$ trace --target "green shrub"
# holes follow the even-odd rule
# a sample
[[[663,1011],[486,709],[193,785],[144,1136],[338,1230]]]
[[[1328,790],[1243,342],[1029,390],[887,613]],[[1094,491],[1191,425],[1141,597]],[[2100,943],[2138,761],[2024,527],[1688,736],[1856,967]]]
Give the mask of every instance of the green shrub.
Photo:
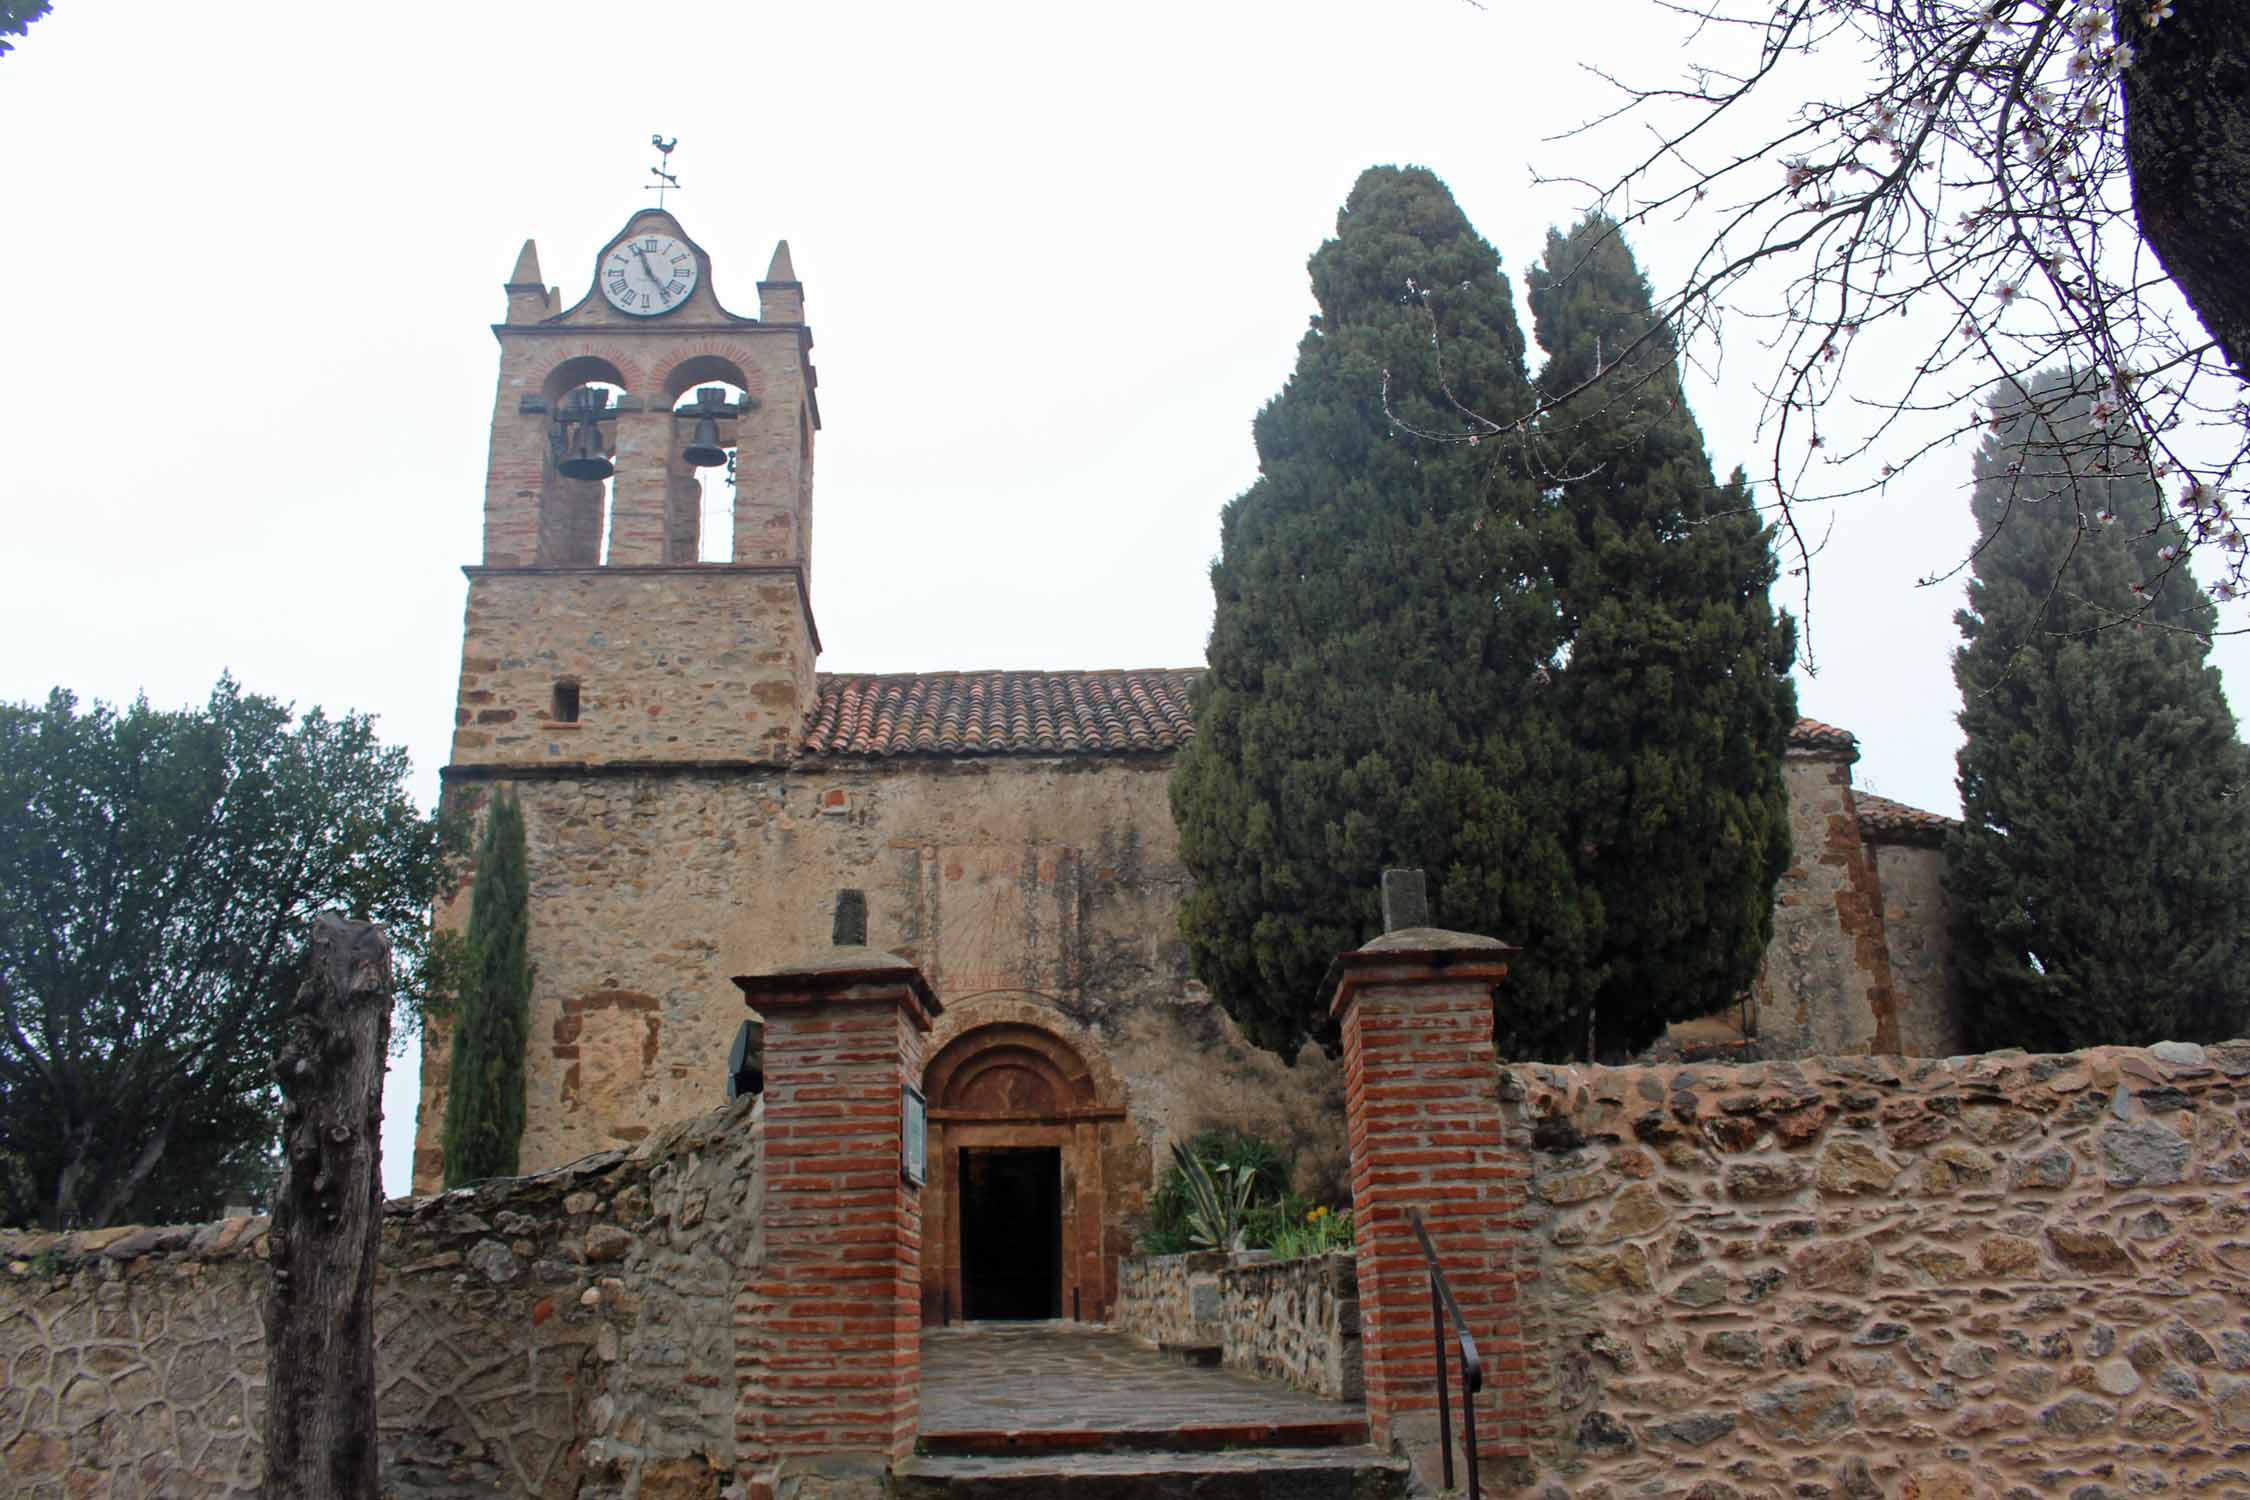
[[[1177,1225],[1158,1227],[1153,1225],[1138,1236],[1137,1247],[1140,1253],[1147,1256],[1160,1256],[1186,1253],[1193,1248],[1184,1227]]]
[[[1271,1247],[1278,1259],[1289,1260],[1312,1257],[1353,1248],[1353,1218],[1350,1209],[1335,1211],[1322,1206],[1312,1208],[1285,1226],[1274,1236]]]
[[[1190,1243],[1199,1249],[1228,1250],[1239,1248],[1243,1217],[1258,1183],[1254,1173],[1223,1162],[1213,1163],[1191,1152],[1183,1153],[1174,1148],[1174,1163],[1179,1171],[1186,1200],[1185,1226]]]
[[[1175,1141],[1169,1162],[1158,1177],[1150,1206],[1150,1219],[1138,1242],[1142,1253],[1152,1255],[1181,1253],[1200,1246],[1190,1224],[1195,1205],[1187,1162],[1197,1163],[1205,1177],[1230,1184],[1228,1196],[1242,1195],[1225,1242],[1199,1248],[1230,1248],[1234,1234],[1240,1233],[1246,1246],[1262,1249],[1282,1226],[1277,1207],[1287,1199],[1292,1163],[1286,1151],[1262,1137],[1226,1128],[1201,1131],[1184,1149]]]
[[[1254,1205],[1244,1216],[1243,1233],[1245,1247],[1251,1249],[1272,1249],[1278,1237],[1293,1227],[1303,1223],[1311,1205],[1307,1200],[1292,1192],[1279,1199]]]

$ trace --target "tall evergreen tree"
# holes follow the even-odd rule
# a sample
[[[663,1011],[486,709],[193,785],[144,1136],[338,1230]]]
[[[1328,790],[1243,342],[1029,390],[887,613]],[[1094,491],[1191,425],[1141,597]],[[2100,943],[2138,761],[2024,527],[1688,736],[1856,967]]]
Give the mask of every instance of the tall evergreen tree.
[[[1652,1039],[1665,1021],[1713,1011],[1748,989],[1771,934],[1773,889],[1791,851],[1781,764],[1795,711],[1793,623],[1773,610],[1771,531],[1760,522],[1739,469],[1727,486],[1716,485],[1700,431],[1683,398],[1672,337],[1661,327],[1620,364],[1621,355],[1655,325],[1649,290],[1614,222],[1597,216],[1549,237],[1543,262],[1527,273],[1536,337],[1549,356],[1539,378],[1542,398],[1557,399],[1607,369],[1599,386],[1548,411],[1525,451],[1561,516],[1548,560],[1570,653],[1551,695],[1574,748],[1570,847],[1577,890],[1603,921],[1588,963],[1597,978],[1583,1051],[1629,1050]],[[1548,1050],[1580,1041],[1555,1037]]]
[[[1181,926],[1196,972],[1254,1041],[1285,1053],[1329,1030],[1314,1003],[1332,956],[1376,934],[1379,871],[1390,865],[1420,866],[1429,875],[1433,921],[1525,944],[1504,991],[1503,1017],[1539,1031],[1585,1007],[1585,953],[1600,916],[1575,897],[1567,846],[1571,747],[1547,701],[1566,633],[1554,590],[1542,574],[1541,501],[1530,481],[1493,463],[1494,444],[1470,445],[1465,410],[1508,424],[1530,407],[1522,337],[1499,260],[1430,171],[1381,167],[1362,175],[1310,269],[1319,312],[1301,343],[1295,374],[1253,424],[1261,476],[1224,510],[1208,668],[1196,691],[1197,732],[1175,770],[1171,799],[1192,884]]]
[[[446,1186],[518,1173],[525,1114],[525,1073],[531,969],[528,958],[528,887],[526,834],[519,803],[504,792],[492,801],[478,846],[467,939],[468,955],[456,1012],[442,1145]]]
[[[1972,506],[1981,537],[1954,662],[1966,738],[1956,762],[1965,818],[1946,848],[1956,956],[1975,1044],[2061,1050],[2092,1044],[2215,1039],[2250,1031],[2250,979],[2238,902],[2250,875],[2250,763],[2207,650],[2216,615],[2178,551],[2186,539],[2141,465],[2132,479],[2085,473],[2103,398],[2087,378],[2057,372],[1994,404],[1993,424],[1977,456]],[[2216,511],[2205,508],[2197,525],[2225,527]]]

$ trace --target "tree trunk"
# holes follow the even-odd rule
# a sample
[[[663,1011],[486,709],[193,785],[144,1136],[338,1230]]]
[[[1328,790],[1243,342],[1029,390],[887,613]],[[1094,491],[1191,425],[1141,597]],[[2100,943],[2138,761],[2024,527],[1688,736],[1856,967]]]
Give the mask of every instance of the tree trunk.
[[[393,992],[390,944],[380,927],[323,912],[313,920],[308,975],[298,992],[275,1073],[284,1097],[283,1169],[270,1227],[271,1281],[267,1307],[267,1382],[263,1495],[269,1500],[374,1500],[378,1492],[374,1352],[374,1285],[380,1229],[380,1101]]]
[[[2118,0],[2116,34],[2136,49],[2136,60],[2123,74],[2126,149],[2137,222],[2141,233],[2237,374],[2250,379],[2250,278],[2242,270],[2245,248],[2250,245],[2250,5],[2241,0],[2175,0],[2176,13],[2151,27],[2142,0]]]
[[[70,1155],[58,1176],[53,1204],[45,1228],[58,1232],[76,1228],[77,1203],[86,1172],[86,1158],[91,1146],[91,1126],[83,1123],[67,1125],[64,1132]]]
[[[111,1181],[97,1200],[92,1219],[95,1227],[105,1227],[113,1221],[158,1165],[167,1147],[173,1120],[172,1112],[168,1111],[166,1116],[126,1170]]]

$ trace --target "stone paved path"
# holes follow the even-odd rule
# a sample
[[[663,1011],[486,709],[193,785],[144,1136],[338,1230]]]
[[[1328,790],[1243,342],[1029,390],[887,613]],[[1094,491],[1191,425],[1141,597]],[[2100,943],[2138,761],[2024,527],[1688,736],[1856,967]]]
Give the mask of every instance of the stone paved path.
[[[1034,1434],[1209,1434],[1214,1446],[1247,1438],[1246,1429],[1292,1430],[1316,1442],[1364,1442],[1364,1406],[1329,1401],[1280,1384],[1218,1368],[1199,1368],[1176,1363],[1118,1333],[1091,1325],[1047,1322],[970,1325],[922,1330],[921,1432],[927,1440],[950,1434],[1025,1434],[1025,1446],[1044,1446]],[[1334,1435],[1312,1436],[1327,1427]]]
[[[912,1457],[893,1470],[893,1494],[899,1500],[1195,1500],[1405,1500],[1409,1490],[1408,1462],[1362,1447],[1314,1449],[1245,1449],[1193,1454],[1108,1453],[1006,1457]]]

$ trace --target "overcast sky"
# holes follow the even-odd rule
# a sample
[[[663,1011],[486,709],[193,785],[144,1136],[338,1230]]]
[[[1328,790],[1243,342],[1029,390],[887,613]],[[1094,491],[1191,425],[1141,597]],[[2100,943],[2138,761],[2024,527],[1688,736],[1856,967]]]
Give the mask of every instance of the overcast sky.
[[[1588,171],[1585,147],[1540,142],[1603,104],[1584,60],[1660,79],[1678,66],[1677,39],[1650,0],[1159,3],[1106,6],[458,3],[434,8],[61,0],[0,65],[8,294],[0,298],[0,432],[7,434],[0,574],[0,695],[200,700],[224,668],[257,692],[379,714],[385,735],[411,746],[425,801],[447,755],[468,563],[475,561],[503,282],[526,235],[568,303],[587,290],[596,250],[644,205],[653,131],[679,138],[677,215],[712,256],[721,300],[747,315],[776,239],[789,239],[814,332],[821,399],[814,596],[828,670],[1169,666],[1202,661],[1219,508],[1255,475],[1249,420],[1285,379],[1312,305],[1304,266],[1362,168],[1416,162],[1440,173],[1516,279],[1580,199],[1530,185],[1531,169]],[[1914,586],[1957,561],[1968,537],[1963,451],[1837,513],[1812,583],[1818,678],[1800,678],[1801,710],[1861,736],[1860,786],[1954,813],[1953,587]],[[1732,356],[1722,382],[1691,387],[1717,465],[1755,464],[1749,358]],[[390,1093],[386,1180],[403,1185],[414,1096],[404,1075]],[[1659,286],[1689,243],[1635,243]]]

